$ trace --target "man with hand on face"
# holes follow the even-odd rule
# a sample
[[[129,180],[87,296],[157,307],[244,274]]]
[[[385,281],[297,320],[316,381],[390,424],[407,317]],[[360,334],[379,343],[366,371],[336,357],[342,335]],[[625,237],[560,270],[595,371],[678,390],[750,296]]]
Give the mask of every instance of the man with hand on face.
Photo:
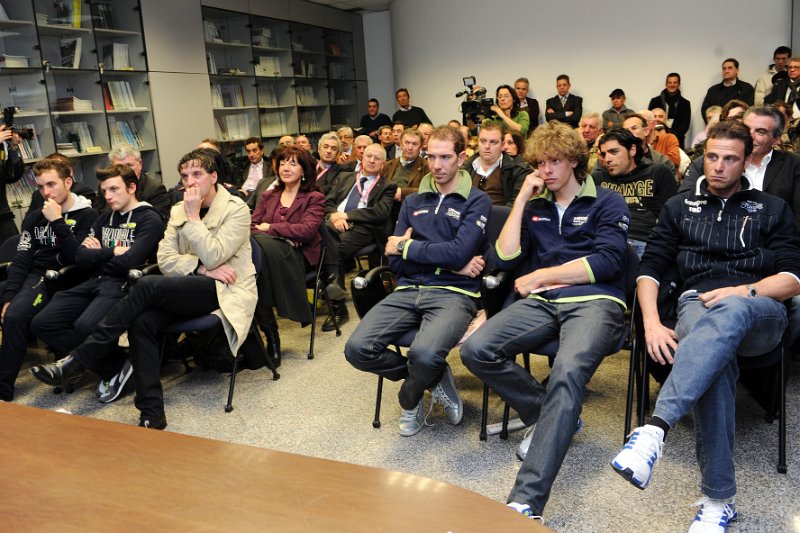
[[[640,257],[644,252],[645,246],[657,221],[664,203],[677,192],[678,186],[673,174],[663,165],[642,163],[641,141],[626,130],[614,128],[604,134],[600,141],[599,150],[605,162],[605,168],[595,170],[592,176],[598,186],[616,191],[623,196],[630,210],[631,220],[628,236],[628,242],[636,251]]]
[[[398,287],[368,312],[352,334],[345,347],[345,358],[357,369],[377,374],[394,381],[404,380],[398,395],[402,413],[399,420],[399,434],[408,437],[415,435],[425,424],[426,412],[423,405],[425,390],[431,390],[433,402],[443,406],[448,423],[460,424],[463,414],[463,405],[445,357],[463,335],[476,312],[476,302],[480,289],[480,274],[485,262],[480,255],[485,245],[485,228],[491,208],[487,195],[471,185],[471,179],[460,167],[465,158],[463,136],[454,128],[444,126],[434,129],[429,138],[429,163],[431,172],[422,179],[418,192],[410,194],[403,202],[394,235],[388,238],[386,253]],[[405,357],[388,348],[393,339],[418,327],[418,332]]]
[[[163,430],[167,425],[161,381],[161,364],[158,340],[160,332],[175,322],[213,313],[219,316],[232,354],[237,354],[246,341],[257,342],[252,336],[248,337],[257,300],[256,280],[249,237],[250,213],[245,203],[217,183],[217,170],[212,156],[206,150],[195,150],[182,157],[177,167],[185,190],[183,201],[173,206],[165,234],[158,247],[157,260],[163,276],[146,276],[139,280],[102,321],[92,335],[66,357],[56,362],[39,367],[34,376],[50,385],[59,386],[78,380],[85,368],[94,369],[122,332],[127,330],[136,387],[135,405],[140,412],[139,426]]]
[[[379,144],[372,144],[366,147],[362,160],[361,170],[356,173],[342,174],[335,187],[326,197],[325,215],[331,240],[324,258],[324,266],[328,282],[337,281],[328,285],[328,294],[334,302],[332,312],[322,326],[322,331],[331,331],[335,329],[334,316],[338,319],[339,325],[349,320],[349,314],[344,300],[346,296],[344,289],[344,264],[352,258],[357,251],[373,243],[382,244],[391,232],[391,220],[390,215],[397,186],[380,174],[385,161],[385,151]]]
[[[787,323],[786,308],[782,302],[800,291],[800,245],[788,205],[784,201],[753,188],[744,172],[754,145],[749,127],[737,121],[723,121],[710,129],[704,155],[704,173],[694,190],[681,194],[667,201],[640,265],[637,286],[647,352],[659,364],[673,363],[671,372],[660,389],[650,423],[635,429],[624,449],[610,462],[613,469],[640,490],[648,487],[653,469],[661,455],[666,435],[692,411],[703,497],[689,532],[726,531],[728,525],[737,519],[735,466],[734,462],[736,385],[739,374],[737,355],[745,358],[765,354],[777,346]],[[677,323],[674,330],[663,325],[657,304],[659,284],[669,278],[671,271],[677,271],[679,288]]]
[[[541,516],[573,436],[580,427],[580,412],[586,385],[601,362],[623,335],[625,297],[624,278],[629,211],[622,197],[614,191],[597,187],[586,171],[588,152],[584,141],[572,127],[557,122],[540,125],[528,142],[528,154],[537,164],[537,171],[527,176],[488,262],[504,270],[521,274],[515,281],[514,287],[520,298],[492,317],[465,342],[461,349],[461,357],[466,367],[511,405],[529,428],[518,450],[518,456],[524,459],[508,501],[509,506],[528,516]],[[527,352],[553,339],[561,339],[546,388],[514,360],[517,354]]]
[[[0,294],[2,298],[2,345],[0,349],[0,400],[11,401],[14,396],[14,384],[27,349],[30,323],[49,301],[50,297],[45,289],[43,276],[48,269],[57,270],[74,262],[76,253],[81,243],[88,235],[98,214],[86,198],[71,193],[72,179],[70,175],[70,166],[58,158],[46,158],[34,164],[33,171],[39,192],[45,199],[43,207],[28,214],[23,222],[17,252],[8,271],[7,280],[0,285]]]
[[[59,358],[67,355],[89,335],[123,296],[130,269],[155,262],[157,248],[164,232],[163,220],[149,203],[139,201],[137,176],[130,167],[119,164],[97,170],[97,176],[104,199],[109,209],[98,218],[89,234],[75,252],[75,264],[93,273],[90,279],[72,288],[57,292],[45,309],[34,318],[31,327],[33,334],[50,347]],[[132,368],[124,353],[112,350],[101,366],[95,369],[105,384],[100,390],[100,403],[109,403],[119,396],[132,373]],[[36,375],[37,367],[31,371]]]
[[[478,138],[478,153],[467,159],[462,167],[470,176],[473,185],[488,194],[494,205],[512,205],[526,176],[532,171],[522,158],[514,158],[502,153],[503,129],[499,124],[487,122],[482,125]]]

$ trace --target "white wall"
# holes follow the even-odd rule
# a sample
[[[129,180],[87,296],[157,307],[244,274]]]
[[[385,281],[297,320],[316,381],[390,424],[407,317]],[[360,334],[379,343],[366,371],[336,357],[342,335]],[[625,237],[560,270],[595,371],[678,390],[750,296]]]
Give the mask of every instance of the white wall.
[[[379,100],[381,107],[381,111],[391,116],[396,108],[396,104],[394,95],[396,88],[394,80],[391,18],[389,10],[362,15],[368,85],[368,98],[375,98]],[[366,107],[366,102],[359,102],[359,105]]]
[[[677,70],[683,78],[682,93],[691,101],[695,128],[702,124],[700,106],[708,86],[720,82],[721,61],[734,56],[741,62],[740,77],[751,84],[770,62],[774,48],[791,42],[791,0],[776,0],[755,4],[748,0],[675,0],[671,2],[624,0],[565,1],[561,0],[499,0],[492,3],[474,0],[395,0],[390,8],[395,85],[409,87],[412,104],[423,107],[437,124],[459,116],[454,94],[461,89],[461,77],[472,74],[493,93],[498,84],[511,83],[520,75],[530,78],[532,96],[538,99],[544,114],[544,101],[555,94],[555,77],[563,72],[571,76],[573,92],[584,98],[584,110],[601,112],[611,106],[607,95],[616,87],[624,88],[629,108],[642,109],[662,90],[666,73]],[[385,113],[393,110],[383,105]]]

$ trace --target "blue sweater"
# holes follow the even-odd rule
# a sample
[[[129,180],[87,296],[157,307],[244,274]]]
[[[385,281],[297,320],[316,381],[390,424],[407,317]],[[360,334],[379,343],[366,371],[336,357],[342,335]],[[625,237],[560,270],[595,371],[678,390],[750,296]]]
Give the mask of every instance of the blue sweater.
[[[485,238],[485,228],[491,209],[491,201],[485,193],[472,186],[470,176],[462,170],[457,178],[459,182],[455,191],[443,197],[437,192],[431,173],[423,177],[418,192],[407,196],[402,204],[394,235],[403,235],[410,225],[413,233],[401,256],[394,255],[389,258],[390,267],[397,277],[397,284],[400,289],[415,286],[438,287],[461,292],[473,297],[479,296],[480,279],[458,275],[453,272],[459,270],[476,255],[483,253],[486,247]]]
[[[494,257],[495,265],[504,270],[516,270],[520,276],[541,268],[556,267],[574,260],[582,261],[589,275],[590,283],[549,290],[530,296],[558,303],[576,302],[602,298],[612,299],[625,306],[624,272],[627,247],[627,235],[630,218],[628,206],[620,194],[614,191],[596,187],[591,177],[587,176],[577,195],[564,212],[561,224],[552,193],[548,191],[532,199],[525,207],[520,238],[521,249],[505,258],[495,249]]]

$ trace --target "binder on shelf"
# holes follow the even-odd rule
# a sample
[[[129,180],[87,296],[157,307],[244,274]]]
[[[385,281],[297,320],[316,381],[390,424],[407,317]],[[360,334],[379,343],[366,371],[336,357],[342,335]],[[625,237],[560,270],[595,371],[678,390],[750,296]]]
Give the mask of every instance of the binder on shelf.
[[[5,54],[0,54],[0,68],[6,67],[7,68],[27,68],[29,65],[29,61],[28,57],[24,56],[11,55]]]
[[[63,67],[71,68],[75,69],[79,68],[82,48],[82,37],[70,37],[60,39],[60,48]]]
[[[76,28],[81,28],[81,8],[82,0],[72,0],[72,12],[71,25]]]
[[[125,70],[130,69],[128,44],[124,43],[118,43],[116,42],[103,46],[102,53],[103,63],[106,67],[115,70]]]
[[[110,29],[117,29],[111,4],[107,3],[95,3],[90,6],[95,28]]]

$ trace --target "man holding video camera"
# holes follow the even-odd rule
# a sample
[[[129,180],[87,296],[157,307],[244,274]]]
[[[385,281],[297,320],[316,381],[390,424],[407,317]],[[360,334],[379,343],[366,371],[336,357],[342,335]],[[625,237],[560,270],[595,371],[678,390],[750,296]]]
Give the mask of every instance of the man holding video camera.
[[[9,207],[6,195],[6,184],[17,182],[24,174],[24,165],[20,151],[18,147],[21,141],[19,135],[13,131],[14,107],[3,109],[3,123],[0,127],[0,243],[19,233],[18,229],[14,221],[14,215]]]

